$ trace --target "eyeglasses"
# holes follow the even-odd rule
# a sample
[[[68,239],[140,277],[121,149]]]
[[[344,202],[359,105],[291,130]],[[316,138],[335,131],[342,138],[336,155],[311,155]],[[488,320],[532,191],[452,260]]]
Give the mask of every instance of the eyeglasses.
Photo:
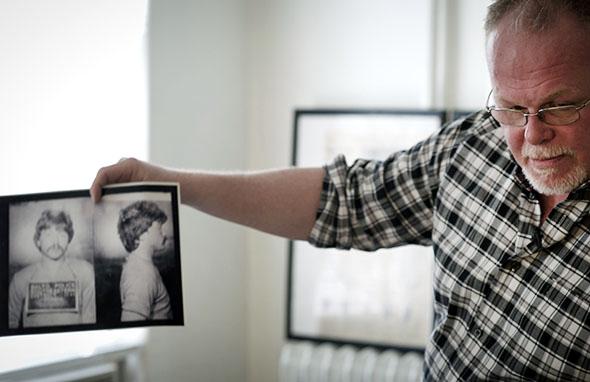
[[[529,117],[536,116],[546,124],[560,126],[572,124],[580,119],[580,110],[590,104],[590,99],[587,100],[580,104],[575,104],[542,108],[533,113],[529,113],[516,109],[498,107],[494,105],[489,105],[489,103],[493,90],[489,94],[486,103],[486,110],[501,124],[510,127],[524,127],[528,122]]]

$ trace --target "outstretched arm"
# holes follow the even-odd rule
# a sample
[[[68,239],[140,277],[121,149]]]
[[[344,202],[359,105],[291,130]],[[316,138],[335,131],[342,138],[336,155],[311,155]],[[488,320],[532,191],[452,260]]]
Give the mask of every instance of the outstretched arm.
[[[100,199],[101,188],[105,185],[114,183],[148,181],[179,182],[180,186],[182,203],[193,207],[206,213],[269,233],[293,239],[306,240],[315,222],[316,211],[319,207],[324,168],[297,168],[245,173],[219,173],[170,169],[154,165],[134,159],[124,159],[116,164],[100,169],[91,188],[91,196],[97,203]]]

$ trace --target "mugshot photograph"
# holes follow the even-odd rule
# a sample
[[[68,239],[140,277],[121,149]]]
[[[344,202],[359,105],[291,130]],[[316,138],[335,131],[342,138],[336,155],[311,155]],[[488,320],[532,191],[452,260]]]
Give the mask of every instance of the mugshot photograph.
[[[43,201],[21,203],[10,206],[11,233],[9,263],[10,282],[9,289],[9,325],[10,329],[51,326],[91,324],[96,322],[95,284],[94,278],[91,224],[88,220],[88,211],[92,208],[87,199],[73,199],[66,202],[47,202]]]
[[[171,319],[172,315],[169,295],[161,276],[153,261],[154,254],[165,249],[167,239],[162,227],[169,218],[156,203],[148,201],[137,201],[122,209],[119,216],[118,231],[121,240],[128,254],[127,260],[123,266],[120,283],[121,300],[122,306],[121,321],[128,321],[164,319]]]
[[[175,239],[173,229],[172,206],[168,194],[155,192],[131,195],[115,194],[105,196],[103,202],[96,205],[94,216],[97,278],[97,298],[99,302],[99,322],[111,325],[134,325],[141,322],[167,322],[181,317],[180,309],[182,305],[178,273],[179,269],[175,255]]]

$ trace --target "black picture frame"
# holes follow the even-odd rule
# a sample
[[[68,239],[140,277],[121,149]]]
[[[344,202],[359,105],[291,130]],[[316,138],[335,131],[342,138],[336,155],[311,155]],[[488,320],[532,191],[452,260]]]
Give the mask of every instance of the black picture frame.
[[[424,279],[418,281],[422,303],[417,300],[411,303],[419,304],[427,315],[420,319],[420,328],[405,326],[393,327],[386,322],[390,306],[374,309],[382,314],[382,319],[373,317],[364,321],[355,322],[339,308],[334,309],[335,314],[328,318],[324,315],[323,323],[313,322],[318,313],[330,310],[325,306],[338,306],[330,301],[326,305],[317,294],[350,295],[352,285],[366,292],[372,288],[362,285],[362,280],[357,278],[352,282],[342,283],[341,274],[353,274],[345,270],[354,269],[354,273],[363,273],[362,263],[369,258],[377,263],[367,265],[367,270],[374,269],[380,261],[393,265],[404,261],[398,252],[401,248],[376,251],[381,253],[354,253],[332,249],[316,249],[306,242],[289,241],[288,256],[286,333],[288,339],[362,347],[371,346],[380,349],[393,349],[401,352],[424,351],[433,320],[432,301],[432,273],[434,261],[431,248],[405,247],[408,251],[420,252],[419,257],[429,268]],[[349,147],[351,152],[375,154],[364,158],[371,159],[381,159],[398,150],[407,148],[436,131],[447,121],[446,112],[441,110],[357,109],[299,109],[294,112],[292,165],[297,166],[320,166],[333,159],[338,147]],[[405,264],[403,271],[406,275],[412,275],[412,265]],[[417,338],[410,338],[403,333],[420,333]],[[390,329],[398,329],[393,335],[383,335]],[[408,133],[407,128],[413,128],[420,133]],[[324,155],[317,155],[317,150],[325,150]],[[324,271],[323,285],[318,281]],[[348,146],[361,145],[357,150]],[[397,138],[388,142],[387,136]],[[332,279],[325,281],[328,273]],[[390,286],[379,290],[391,290]],[[385,276],[378,279],[384,282]],[[319,136],[328,134],[329,138]],[[368,148],[361,146],[374,145]],[[339,284],[342,290],[338,291]]]
[[[0,197],[0,262],[4,265],[0,273],[0,336],[10,336],[62,332],[155,326],[184,326],[184,315],[181,270],[179,224],[179,193],[178,184],[162,183],[130,183],[104,187],[101,201],[96,204],[92,201],[88,190],[81,190],[6,196]],[[130,256],[120,236],[118,224],[123,218],[121,214],[123,209],[137,203],[152,206],[167,217],[161,223],[162,247],[155,252],[147,269],[153,271],[152,275],[157,287],[166,291],[161,293],[159,307],[165,312],[148,319],[122,320],[121,292],[120,285],[123,268]],[[81,270],[91,269],[94,283],[94,320],[77,321],[55,318],[61,314],[68,313],[78,304],[64,302],[69,298],[82,299],[83,293],[74,287],[74,281],[63,282],[43,276],[44,266],[39,260],[42,256],[37,234],[42,217],[48,211],[55,216],[63,211],[69,217],[73,233],[69,239],[64,257],[73,260],[68,266],[76,285],[86,282],[91,283]],[[38,264],[40,282],[27,281],[26,291],[18,294],[11,291],[11,283],[19,272]],[[28,310],[26,323],[24,310],[13,308],[12,300],[24,293],[27,297],[27,305],[22,309],[29,309],[32,301],[39,297],[44,302],[40,304],[45,310]],[[50,312],[41,318],[33,319],[34,312]],[[21,314],[17,325],[14,314]],[[143,281],[143,274],[135,279]],[[13,320],[9,318],[11,311]]]

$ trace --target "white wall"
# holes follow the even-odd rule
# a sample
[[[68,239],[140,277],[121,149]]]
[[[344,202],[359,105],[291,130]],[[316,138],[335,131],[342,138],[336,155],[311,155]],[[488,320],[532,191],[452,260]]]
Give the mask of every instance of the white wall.
[[[280,167],[290,165],[293,109],[308,107],[428,107],[430,86],[430,1],[424,0],[411,2],[400,0],[373,0],[281,1],[250,0],[247,9],[249,31],[248,50],[247,102],[249,145],[249,163],[251,168]],[[279,355],[285,332],[287,252],[286,241],[249,230],[248,237],[248,375],[250,381],[276,381]]]
[[[238,0],[193,1],[189,0],[155,0],[151,2],[149,43],[150,75],[150,159],[155,162],[176,167],[218,169],[241,169],[245,167],[246,152],[243,98],[243,42],[242,3]],[[243,381],[245,377],[245,361],[246,317],[245,312],[246,258],[244,228],[209,217],[187,208],[182,208],[180,212],[183,287],[184,291],[185,327],[151,329],[146,355],[147,376],[151,382],[170,381]]]
[[[280,167],[290,165],[293,109],[297,108],[324,107],[394,107],[431,108],[433,80],[431,62],[433,28],[430,11],[434,1],[445,4],[449,13],[447,23],[453,26],[453,41],[446,41],[452,52],[460,52],[458,58],[453,56],[441,57],[452,70],[448,71],[446,98],[443,103],[447,108],[478,109],[485,101],[487,82],[483,46],[482,21],[487,0],[423,0],[410,2],[401,0],[350,0],[346,1],[330,0],[318,2],[313,0],[281,1],[249,0],[247,9],[249,37],[248,46],[247,104],[249,144],[248,159],[251,168]],[[248,381],[276,381],[279,354],[285,335],[287,241],[252,231],[248,231]]]
[[[151,132],[150,156],[153,161],[173,166],[214,169],[256,169],[286,166],[290,164],[293,109],[307,107],[401,107],[428,108],[432,101],[431,39],[437,33],[432,28],[430,10],[435,1],[450,6],[456,41],[449,42],[461,56],[445,80],[452,87],[443,103],[449,107],[474,108],[483,104],[487,90],[480,30],[486,0],[419,0],[411,2],[400,0],[209,0],[152,0],[150,52]],[[147,360],[151,381],[276,381],[280,348],[284,340],[286,295],[286,241],[219,221],[184,208],[181,215],[186,328],[153,330]]]

